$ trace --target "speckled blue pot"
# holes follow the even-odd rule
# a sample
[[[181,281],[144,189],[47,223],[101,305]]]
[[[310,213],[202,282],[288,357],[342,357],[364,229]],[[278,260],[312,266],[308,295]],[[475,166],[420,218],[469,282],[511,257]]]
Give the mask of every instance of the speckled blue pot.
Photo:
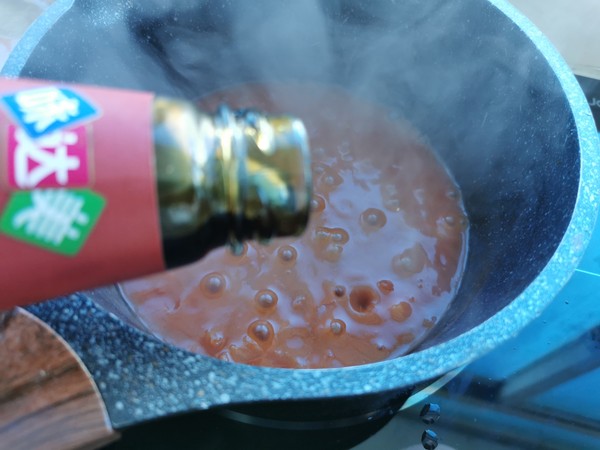
[[[367,434],[383,424],[409,394],[411,389],[476,359],[515,334],[542,311],[571,276],[587,244],[595,222],[598,203],[598,139],[588,104],[568,67],[539,31],[503,0],[481,0],[377,2],[344,1],[302,2],[274,2],[209,1],[145,2],[143,7],[127,2],[111,4],[97,0],[59,1],[33,26],[4,67],[5,74],[153,90],[162,94],[192,97],[237,82],[298,79],[336,83],[385,104],[412,121],[432,143],[461,186],[471,222],[470,252],[466,276],[451,310],[419,350],[402,358],[364,366],[323,370],[283,370],[236,365],[188,353],[163,344],[104,312],[85,295],[48,302],[30,309],[54,327],[77,351],[97,382],[108,409],[111,422],[118,428],[176,413],[216,409],[232,421],[248,425],[238,436],[258,442],[250,423],[259,423],[264,436],[263,449],[277,436],[276,446],[346,447],[361,439],[346,430],[361,429]],[[206,448],[227,444],[228,427],[202,431]],[[371,421],[377,426],[361,428]]]

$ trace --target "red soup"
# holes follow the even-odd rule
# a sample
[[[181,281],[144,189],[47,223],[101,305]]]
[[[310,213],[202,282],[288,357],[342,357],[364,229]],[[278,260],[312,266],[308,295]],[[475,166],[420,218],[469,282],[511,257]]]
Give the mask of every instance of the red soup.
[[[137,313],[155,334],[166,341],[191,351],[238,363],[289,368],[322,368],[365,364],[403,355],[419,344],[447,309],[459,286],[466,256],[467,221],[457,185],[421,137],[405,123],[391,117],[388,111],[335,89],[309,85],[246,85],[213,94],[200,103],[211,110],[222,101],[234,107],[253,106],[272,113],[288,112],[303,118],[310,137],[313,160],[314,194],[311,219],[307,231],[299,238],[274,240],[269,246],[247,243],[241,256],[234,256],[226,249],[215,250],[196,265],[123,284],[123,290]]]

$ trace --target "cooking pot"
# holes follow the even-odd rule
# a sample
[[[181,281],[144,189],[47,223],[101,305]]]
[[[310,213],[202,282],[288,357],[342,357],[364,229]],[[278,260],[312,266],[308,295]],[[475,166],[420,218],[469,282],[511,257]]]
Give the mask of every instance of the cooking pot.
[[[411,121],[433,146],[461,187],[470,222],[470,240],[466,271],[458,294],[447,314],[421,346],[407,356],[378,363],[338,369],[298,370],[252,367],[194,355],[161,342],[150,335],[122,301],[115,286],[31,306],[29,310],[53,327],[76,351],[96,381],[115,429],[126,429],[124,441],[141,443],[151,432],[153,445],[160,446],[160,430],[172,440],[186,432],[199,448],[251,447],[270,448],[349,448],[384,425],[414,390],[476,359],[515,334],[542,311],[571,276],[587,244],[598,212],[598,139],[589,107],[572,73],[541,33],[505,1],[498,0],[312,1],[174,1],[112,2],[97,0],[57,1],[27,34],[6,63],[2,74],[150,90],[165,95],[195,98],[219,88],[250,81],[307,81],[338,85],[360,97],[376,101]],[[175,418],[142,426],[155,418]]]

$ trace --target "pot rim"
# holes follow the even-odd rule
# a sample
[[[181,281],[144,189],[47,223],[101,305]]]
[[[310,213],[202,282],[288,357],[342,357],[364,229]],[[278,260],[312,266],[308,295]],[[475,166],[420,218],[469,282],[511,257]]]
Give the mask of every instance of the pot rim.
[[[218,396],[205,404],[194,402],[194,406],[201,408],[238,401],[324,398],[357,395],[394,390],[436,378],[475,360],[515,335],[541,313],[568,281],[579,263],[589,242],[598,215],[600,184],[600,141],[587,101],[568,65],[549,41],[528,19],[506,0],[483,0],[496,8],[517,26],[531,41],[546,61],[559,81],[571,109],[576,127],[580,148],[580,176],[577,196],[569,225],[554,254],[534,281],[508,305],[492,317],[465,333],[444,343],[399,358],[365,365],[330,369],[286,369],[259,367],[224,362],[205,356],[195,355],[168,345],[178,358],[192,359],[207,369],[211,373],[231,378],[223,381],[223,391],[229,394]],[[57,0],[30,28],[9,57],[0,74],[17,78],[40,40],[73,5],[75,0]],[[235,390],[224,388],[230,383],[234,386],[239,379],[256,386],[256,392],[251,396],[245,389]]]

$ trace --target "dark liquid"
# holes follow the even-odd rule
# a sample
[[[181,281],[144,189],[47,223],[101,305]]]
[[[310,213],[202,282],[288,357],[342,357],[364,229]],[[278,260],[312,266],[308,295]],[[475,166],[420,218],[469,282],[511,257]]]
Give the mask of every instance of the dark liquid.
[[[224,249],[212,252],[198,264],[180,270],[124,284],[124,289],[137,313],[160,338],[191,351],[241,363],[268,366],[298,368],[338,367],[369,363],[405,354],[421,341],[447,309],[459,285],[466,255],[467,223],[457,186],[425,143],[405,124],[389,119],[386,110],[355,99],[337,89],[308,85],[247,85],[214,94],[202,101],[202,106],[210,110],[222,101],[236,108],[251,105],[268,112],[293,114],[304,120],[311,140],[315,193],[310,227],[301,238],[278,240],[266,247],[251,243],[245,245],[242,256],[234,256]]]

